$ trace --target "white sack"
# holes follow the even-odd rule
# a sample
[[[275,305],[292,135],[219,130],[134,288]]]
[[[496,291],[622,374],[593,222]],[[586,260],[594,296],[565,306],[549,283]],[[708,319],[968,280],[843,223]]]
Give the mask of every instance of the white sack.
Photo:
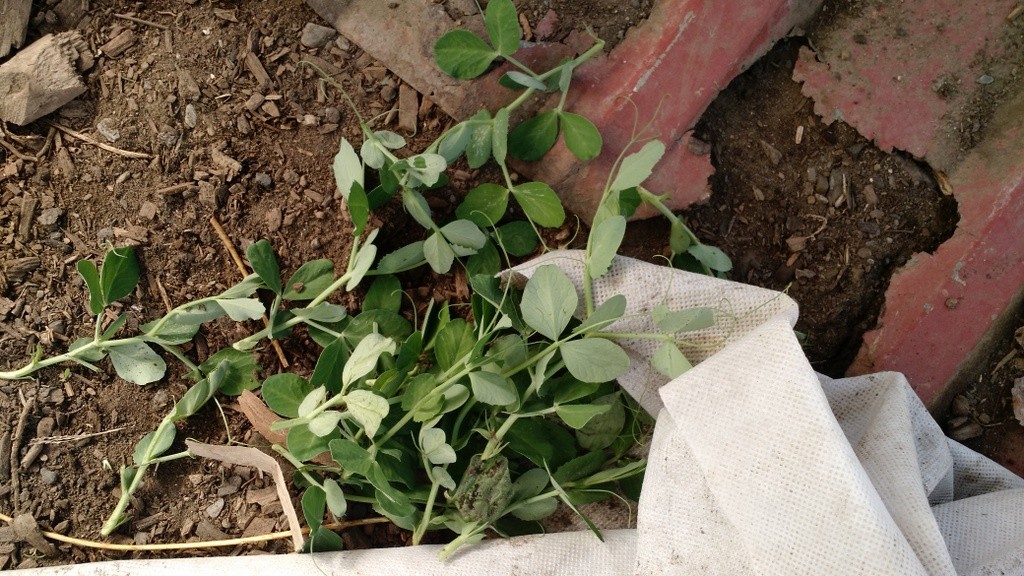
[[[687,354],[698,366],[668,383],[644,361],[658,345],[648,339],[625,342],[633,364],[620,383],[647,409],[658,416],[635,530],[606,531],[604,544],[587,531],[483,542],[441,563],[435,546],[304,555],[128,561],[31,570],[25,574],[176,574],[273,573],[281,575],[322,573],[345,576],[553,574],[557,575],[801,575],[1024,574],[1024,480],[944,436],[901,374],[889,373],[837,380],[814,373],[792,331],[797,309],[791,298],[775,292],[620,258],[595,286],[596,301],[621,293],[628,298],[627,317],[608,328],[614,332],[652,331],[648,311],[661,302],[675,309],[703,306],[716,308],[716,325],[693,335]],[[563,251],[548,254],[515,270],[527,276],[542,264],[557,264],[580,286],[582,252]]]

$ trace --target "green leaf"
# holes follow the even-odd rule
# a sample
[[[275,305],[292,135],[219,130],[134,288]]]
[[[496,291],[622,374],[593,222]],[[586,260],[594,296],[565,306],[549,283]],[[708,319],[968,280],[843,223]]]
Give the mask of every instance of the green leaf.
[[[460,360],[464,360],[472,350],[477,341],[473,328],[463,319],[454,319],[442,328],[438,333],[435,339],[435,356],[439,367],[444,370],[448,370],[457,364]]]
[[[431,470],[431,474],[432,476],[438,484],[448,490],[455,490],[457,486],[455,481],[445,468],[434,466]]]
[[[126,322],[128,317],[127,313],[122,313],[102,331],[101,339],[105,341],[111,339],[120,329]]]
[[[166,370],[166,365],[163,359],[151,348],[147,344],[139,342],[108,348],[107,352],[118,376],[127,381],[140,385],[148,384],[162,378]]]
[[[673,253],[678,254],[686,253],[691,244],[691,239],[684,226],[679,220],[672,220],[670,228],[670,247]]]
[[[505,164],[508,146],[509,128],[509,117],[510,113],[508,107],[498,109],[494,116],[492,124],[492,142],[491,146],[494,159],[500,166]]]
[[[598,156],[602,146],[602,136],[594,124],[584,116],[567,112],[560,112],[560,123],[566,146],[577,158],[583,161],[588,161]]]
[[[487,32],[492,44],[501,56],[510,56],[518,50],[520,41],[522,37],[522,31],[519,25],[516,9],[511,0],[491,0],[486,6],[484,18]]]
[[[577,333],[583,333],[587,331],[603,329],[613,322],[621,318],[624,314],[626,309],[627,303],[625,296],[617,293],[600,304],[594,311],[575,331]]]
[[[102,349],[94,348],[86,352],[82,352],[74,355],[78,358],[90,362],[97,362],[103,359],[105,353]],[[75,340],[69,347],[68,352],[70,353],[74,353],[81,348],[89,344],[93,343],[93,338],[89,337],[83,337]]]
[[[345,291],[352,291],[362,280],[370,269],[376,256],[377,250],[377,246],[372,244],[372,240],[378,230],[374,230],[370,235],[365,244],[360,247],[357,253],[349,271],[349,278],[345,286]]]
[[[345,365],[342,374],[342,391],[357,380],[367,375],[374,369],[381,354],[386,352],[392,354],[396,353],[397,347],[395,341],[380,334],[370,333],[363,338],[355,348]]]
[[[537,521],[546,518],[555,512],[558,506],[558,500],[554,497],[549,497],[516,507],[512,512],[512,515],[521,520],[528,521]]]
[[[450,270],[456,254],[440,232],[433,232],[423,244],[423,251],[424,257],[433,271],[439,274],[445,274]]]
[[[406,145],[405,139],[400,135],[392,131],[385,130],[373,131],[373,136],[383,147],[393,150],[400,149]]]
[[[654,307],[651,312],[652,319],[657,327],[664,332],[671,334],[703,329],[714,325],[714,311],[710,308],[693,308],[676,311],[672,311],[667,305],[661,304]]]
[[[534,77],[519,71],[509,71],[503,75],[499,82],[504,86],[515,89],[520,88],[531,88],[542,91],[547,91],[547,86],[541,81]]]
[[[387,400],[368,390],[355,390],[344,396],[347,409],[352,416],[366,431],[367,437],[372,439],[376,434],[383,419],[388,415],[390,406]]]
[[[611,188],[613,190],[623,190],[638,186],[650,176],[654,167],[664,154],[665,148],[663,143],[655,139],[646,143],[639,151],[624,158],[614,179]]]
[[[292,373],[285,372],[267,377],[262,386],[262,397],[267,406],[276,413],[287,418],[298,418],[298,408],[304,398],[316,387],[301,377]]]
[[[297,409],[298,418],[306,418],[325,401],[327,394],[325,387],[318,387],[310,391],[301,401]]]
[[[351,145],[346,139],[342,138],[339,147],[339,152],[334,156],[333,167],[334,177],[339,191],[344,198],[348,199],[353,186],[357,184],[362,188],[364,180],[364,169],[361,161]]]
[[[282,289],[279,265],[276,257],[270,244],[267,240],[259,240],[249,246],[246,252],[247,256],[254,271],[263,281],[268,288],[276,294],[282,294]]]
[[[486,235],[482,232],[478,226],[469,220],[460,219],[451,222],[447,224],[440,229],[445,238],[454,245],[463,247],[474,251],[483,247],[487,239]]]
[[[575,379],[571,379],[567,382],[552,386],[555,388],[553,402],[556,404],[564,404],[589,396],[601,388],[600,383],[593,383],[581,382]]]
[[[340,322],[348,316],[347,311],[344,307],[326,302],[322,302],[312,307],[295,308],[289,311],[295,318],[299,318],[305,321],[310,321],[328,324]]]
[[[259,369],[254,356],[251,352],[240,351],[227,347],[216,352],[200,365],[201,374],[208,375],[212,380],[214,373],[221,372],[222,376],[219,381],[217,390],[226,395],[238,395],[244,390],[250,390],[256,388],[260,383],[256,376]]]
[[[503,225],[497,228],[495,232],[498,241],[507,253],[512,256],[519,257],[524,257],[530,255],[536,251],[539,244],[539,239],[533,227],[527,221],[517,220]]]
[[[456,29],[441,36],[434,44],[434,56],[438,66],[446,73],[456,78],[465,80],[474,78],[484,73],[499,54],[480,38],[468,30]]]
[[[618,206],[618,213],[627,218],[631,217],[642,202],[642,200],[635,186],[634,187],[619,191]]]
[[[404,494],[396,489],[388,483],[379,484],[374,483],[375,491],[374,497],[382,512],[392,518],[402,518],[410,516],[416,512],[416,508]]]
[[[580,484],[588,487],[610,482],[620,481],[626,478],[634,477],[642,473],[646,467],[646,460],[639,460],[630,462],[624,465],[599,471],[591,475]]]
[[[89,310],[93,315],[97,315],[103,311],[105,305],[98,271],[94,263],[88,260],[78,260],[76,266],[77,270],[85,282],[89,292]]]
[[[561,226],[565,219],[565,212],[561,202],[552,188],[546,184],[539,182],[529,182],[514,187],[511,191],[513,195],[522,208],[527,217],[539,225],[546,227],[556,227]]]
[[[360,149],[360,153],[366,166],[376,170],[380,170],[388,163],[388,159],[378,142],[372,138],[366,138],[363,142]]]
[[[521,307],[523,319],[530,327],[551,340],[557,340],[572,318],[579,301],[575,286],[562,271],[553,265],[543,265],[537,269],[527,283],[524,291]]]
[[[541,468],[532,468],[519,476],[513,483],[513,488],[514,500],[518,501],[532,498],[542,493],[549,483],[549,476],[546,471]]]
[[[319,526],[316,530],[311,531],[306,543],[300,552],[304,553],[323,552],[334,552],[344,550],[345,548],[344,542],[338,534],[323,526]]]
[[[686,251],[710,269],[719,272],[727,272],[732,269],[732,264],[730,259],[723,251],[716,247],[702,244],[697,244],[689,247]]]
[[[317,436],[322,437],[326,436],[336,429],[342,418],[342,414],[338,411],[328,410],[316,415],[308,424],[309,431]]]
[[[559,483],[572,482],[593,474],[599,470],[605,463],[607,459],[603,451],[594,450],[573,459],[559,467],[553,474],[554,479]]]
[[[137,466],[142,466],[150,463],[151,460],[161,455],[169,449],[173,443],[176,435],[176,428],[172,425],[158,427],[157,429],[148,433],[136,446],[133,453],[133,460]]]
[[[330,442],[340,439],[341,435],[340,429],[336,429],[326,436],[322,437],[315,435],[305,426],[296,426],[289,429],[287,436],[287,445],[288,451],[300,461],[305,462],[314,458],[320,454],[327,451]]]
[[[526,361],[528,356],[528,352],[526,344],[523,337],[517,334],[508,334],[495,339],[492,343],[487,355],[488,358],[498,364],[498,366],[504,369],[509,369],[518,366]]]
[[[326,495],[324,490],[320,486],[313,485],[306,489],[301,499],[301,507],[305,518],[312,531],[316,531],[322,524],[324,515],[326,508]]]
[[[229,369],[229,362],[223,361],[217,365],[215,369],[211,371],[207,377],[202,379],[187,390],[185,394],[176,402],[170,417],[171,421],[175,422],[191,416],[197,412],[223,385]]]
[[[498,374],[492,372],[476,371],[469,374],[473,394],[477,401],[496,406],[508,406],[518,402],[517,390],[510,380]]]
[[[450,445],[446,443],[446,435],[443,430],[436,428],[424,428],[420,433],[420,446],[424,455],[431,464],[438,465],[450,464],[456,462],[457,458],[454,450]]]
[[[588,262],[590,274],[593,279],[599,278],[608,272],[614,258],[617,254],[626,230],[626,219],[619,215],[606,218],[592,230],[590,241],[591,249]]]
[[[559,128],[559,117],[557,111],[549,110],[519,124],[509,135],[509,152],[515,157],[525,161],[536,161],[545,155],[552,147],[557,139]]]
[[[418,192],[403,187],[402,194],[403,205],[408,213],[425,229],[433,229],[434,225],[429,206],[425,198]]]
[[[603,450],[612,444],[622,431],[626,419],[625,411],[618,392],[597,398],[592,404],[607,404],[611,406],[609,411],[594,417],[581,429],[576,431],[576,438],[580,445],[589,450]]]
[[[664,342],[651,358],[651,364],[658,372],[669,378],[676,378],[691,368],[692,366],[688,360],[673,342]]]
[[[362,306],[364,310],[377,309],[398,313],[401,308],[403,293],[401,284],[397,277],[392,275],[384,275],[376,278],[371,284],[364,298]]]
[[[370,453],[355,442],[347,439],[339,439],[331,442],[329,447],[332,459],[342,466],[345,471],[355,473],[366,477],[374,461]]]
[[[249,320],[253,320],[261,318],[265,314],[265,309],[262,303],[258,300],[250,298],[218,298],[216,302],[232,320],[239,322]]]
[[[490,183],[484,183],[470,190],[463,201],[456,210],[456,215],[460,218],[468,220],[482,227],[495,226],[503,217],[507,209],[509,190],[502,186]]]
[[[469,144],[473,127],[468,121],[459,123],[443,135],[438,144],[437,152],[450,164],[454,162],[466,149]]]
[[[377,270],[381,273],[387,274],[398,273],[407,270],[419,265],[424,262],[424,242],[420,241],[416,241],[394,251],[384,256],[379,263]]]
[[[217,296],[221,298],[228,298],[249,297],[253,295],[258,288],[264,287],[262,281],[257,274],[252,273],[236,284],[230,287]]]
[[[476,113],[470,120],[476,124],[472,131],[468,145],[465,151],[468,164],[471,169],[475,169],[481,167],[491,157],[493,122],[489,112],[484,109]]]
[[[362,234],[369,220],[370,204],[369,199],[362,185],[358,183],[354,183],[347,199],[347,209],[354,225],[353,236],[358,237]]]
[[[505,437],[509,449],[527,458],[537,466],[549,465],[556,468],[576,455],[576,445],[572,435],[559,425],[546,419],[540,418],[518,419],[509,429]]]
[[[343,491],[338,483],[333,479],[328,478],[324,480],[323,489],[325,493],[327,506],[335,517],[343,517],[347,510],[347,502]]]
[[[343,331],[343,336],[350,346],[355,347],[371,333],[377,333],[397,341],[405,339],[412,331],[411,324],[403,317],[395,313],[382,310],[366,310],[353,318]]]
[[[593,418],[598,415],[608,412],[611,407],[607,405],[562,405],[556,407],[556,414],[568,425],[574,429],[581,429]]]
[[[551,482],[553,487],[558,493],[560,499],[584,521],[593,533],[597,536],[600,541],[605,541],[599,529],[587,515],[580,510],[574,500],[559,484],[552,476]]]
[[[423,153],[411,157],[406,160],[407,165],[405,178],[399,181],[411,188],[418,188],[424,185],[431,187],[438,183],[442,173],[447,167],[447,163],[442,155],[431,153]]]
[[[105,255],[100,275],[100,283],[103,295],[104,307],[132,293],[138,283],[140,275],[140,268],[133,249],[130,246],[109,250]]]
[[[569,372],[576,378],[584,382],[605,382],[615,379],[626,371],[629,365],[629,358],[619,345],[602,338],[585,338],[566,342],[560,348],[562,357]]]

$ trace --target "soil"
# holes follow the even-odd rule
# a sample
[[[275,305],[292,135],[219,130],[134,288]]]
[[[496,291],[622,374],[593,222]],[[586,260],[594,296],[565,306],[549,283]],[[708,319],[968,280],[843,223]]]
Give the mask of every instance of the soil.
[[[86,76],[88,92],[50,118],[120,149],[154,154],[155,159],[128,159],[65,135],[44,121],[3,130],[7,141],[34,160],[0,157],[0,370],[23,365],[37,346],[54,355],[94,329],[74,263],[81,258],[99,259],[107,245],[137,244],[145,275],[125,309],[130,313],[129,330],[163,313],[167,302],[174,305],[221,290],[237,280],[239,274],[209,220],[216,216],[239,251],[260,237],[271,241],[286,273],[313,258],[345,259],[352,229],[341,217],[330,166],[341,136],[360,142],[357,120],[336,91],[297,61],[313,57],[347,89],[365,119],[383,114],[382,125],[398,131],[396,108],[401,82],[383,66],[340,37],[314,49],[300,44],[303,26],[319,19],[299,0],[259,3],[156,0],[126,14],[160,26],[119,18],[126,6],[113,0],[97,0],[86,14],[58,13],[36,5],[30,40],[48,32],[77,27],[95,48],[128,29],[136,40],[122,55],[101,55]],[[844,124],[822,125],[790,76],[799,40],[782,43],[720,95],[697,128],[717,167],[711,202],[685,215],[703,241],[722,247],[735,261],[734,279],[788,291],[802,305],[801,330],[816,369],[839,375],[877,316],[889,275],[913,252],[931,250],[952,232],[957,217],[954,201],[941,195],[927,168],[903,156],[883,154]],[[118,468],[130,461],[135,442],[154,427],[190,382],[174,367],[162,383],[140,387],[121,381],[106,364],[99,374],[76,367],[44,370],[34,381],[0,382],[0,513],[30,512],[45,529],[93,539],[116,499]],[[247,469],[196,459],[162,464],[133,501],[133,521],[110,540],[141,543],[206,540],[286,529],[276,499],[268,497],[270,482]],[[535,35],[556,40],[585,23],[612,40],[647,16],[652,1],[578,3],[565,0],[530,0],[519,3]],[[179,429],[178,438],[266,445],[226,397],[219,407],[209,406]],[[0,534],[0,569],[106,559],[123,555],[60,544],[57,558],[41,558]],[[652,261],[667,249],[667,228],[658,220],[631,224],[625,252]],[[464,282],[421,272],[402,279],[409,294],[439,300],[465,297]],[[206,327],[187,352],[199,360],[256,327],[222,323]],[[451,121],[425,101],[419,109],[417,134],[404,133],[412,150],[435,138]],[[383,229],[383,252],[412,240],[403,211],[391,209],[370,222]],[[370,527],[347,530],[342,536],[351,547],[405,540],[392,528]],[[432,201],[439,212],[452,209],[459,195],[487,174],[457,168],[449,192]],[[309,371],[316,358],[300,339],[284,340],[284,354],[298,373]],[[288,550],[289,542],[281,541],[197,554]],[[269,85],[261,87],[245,54],[253,53],[267,73]],[[270,348],[259,353],[265,376],[281,369]],[[46,437],[50,440],[32,459],[32,442]],[[541,26],[550,9],[559,19]],[[565,230],[553,234],[560,242],[571,235]],[[357,305],[358,295],[339,303]]]

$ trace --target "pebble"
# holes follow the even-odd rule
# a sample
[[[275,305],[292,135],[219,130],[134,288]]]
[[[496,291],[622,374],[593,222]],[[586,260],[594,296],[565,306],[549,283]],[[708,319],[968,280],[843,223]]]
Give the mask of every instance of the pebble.
[[[341,112],[339,108],[335,107],[327,107],[324,112],[325,118],[326,123],[336,124],[340,123],[341,117]]]
[[[116,142],[121,136],[120,131],[116,128],[115,121],[110,117],[101,119],[96,126],[97,130],[103,138],[110,142]]]
[[[39,471],[40,478],[41,482],[45,485],[52,485],[56,483],[58,478],[57,472],[46,467],[41,467]]]
[[[179,137],[179,133],[174,127],[163,123],[157,136],[158,141],[165,146],[172,147],[177,143]]]
[[[283,216],[280,208],[276,207],[267,211],[265,216],[268,229],[271,232],[275,232],[281,228]]]
[[[773,166],[778,166],[784,156],[779,150],[764,140],[760,140],[760,144],[765,154]]]
[[[139,210],[139,215],[143,218],[147,220],[152,220],[156,215],[158,209],[157,205],[149,201],[144,201]]]
[[[197,113],[194,106],[192,104],[188,104],[185,109],[184,116],[184,124],[189,128],[195,128],[198,120]]]
[[[299,181],[299,177],[298,173],[291,169],[286,169],[283,175],[284,181],[289,184],[297,184]]]
[[[268,173],[260,172],[255,175],[255,180],[258,186],[265,189],[268,189],[272,187],[273,183],[271,176]]]
[[[50,227],[56,225],[63,214],[63,209],[56,207],[43,210],[37,219],[38,222],[44,226]]]
[[[302,45],[311,48],[321,48],[331,41],[337,36],[337,32],[332,28],[327,27],[310,22],[305,25],[302,31],[300,41]]]
[[[878,197],[873,185],[869,184],[864,186],[862,190],[865,200],[868,205],[877,205],[878,201]]]
[[[978,84],[985,85],[991,84],[994,82],[994,78],[991,76],[986,74],[979,77],[976,81]]]
[[[385,85],[380,92],[380,96],[384,101],[389,102],[395,99],[397,95],[397,88],[392,85]]]
[[[872,257],[872,253],[870,249],[865,247],[863,247],[859,249],[858,248],[857,253],[858,257],[865,259],[868,259]]]
[[[218,517],[223,510],[225,503],[224,498],[219,498],[206,508],[205,512],[210,518],[214,518]]]

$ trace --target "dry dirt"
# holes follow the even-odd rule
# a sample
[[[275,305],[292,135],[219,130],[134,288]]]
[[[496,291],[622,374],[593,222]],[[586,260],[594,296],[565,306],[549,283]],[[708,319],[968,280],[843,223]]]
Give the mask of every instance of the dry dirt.
[[[303,25],[319,20],[300,0],[260,3],[157,0],[125,13],[160,26],[119,18],[126,6],[112,0],[98,0],[86,14],[59,14],[37,6],[30,37],[77,26],[94,48],[129,29],[136,39],[122,55],[101,55],[87,75],[88,93],[48,119],[103,140],[117,131],[112,147],[155,155],[151,160],[127,159],[57,132],[46,122],[4,129],[10,143],[35,161],[0,155],[0,255],[7,281],[0,284],[0,370],[22,365],[38,344],[49,354],[63,352],[70,341],[93,330],[75,260],[100,257],[106,245],[136,244],[145,270],[139,290],[128,299],[129,329],[164,313],[163,291],[172,305],[221,290],[239,277],[209,218],[216,216],[239,251],[258,238],[270,239],[286,272],[313,258],[347,258],[351,228],[341,216],[329,166],[340,136],[359,142],[358,122],[337,93],[298,61],[313,57],[348,90],[366,119],[395,108],[401,81],[342,38],[313,49],[300,44]],[[822,126],[790,77],[797,41],[785,42],[722,93],[698,128],[717,166],[712,203],[686,213],[701,238],[726,250],[737,264],[732,278],[788,291],[800,302],[809,355],[820,370],[839,374],[876,317],[890,273],[914,251],[930,250],[951,233],[956,220],[955,203],[941,195],[926,168],[907,158],[882,154],[845,125]],[[31,512],[45,529],[92,539],[116,500],[117,468],[128,462],[137,439],[153,428],[189,383],[176,368],[162,383],[141,388],[116,378],[109,368],[98,374],[76,368],[44,370],[35,381],[0,382],[0,513]],[[246,469],[196,459],[164,464],[136,496],[132,521],[112,542],[177,542],[268,532],[284,528],[279,504],[267,497],[269,482]],[[532,0],[520,4],[531,26],[555,39],[584,23],[610,38],[643,19],[650,0],[617,3],[595,0],[592,10],[564,0]],[[262,444],[227,398],[220,407],[207,407],[177,434],[219,444],[231,440]],[[30,547],[0,539],[0,569],[124,557],[61,544],[58,558],[37,558]],[[660,221],[633,224],[627,240],[629,254],[652,261],[667,248],[667,231]],[[418,298],[455,299],[459,282],[420,272],[403,279],[408,293]],[[256,327],[219,323],[204,330],[188,353],[199,359]],[[391,210],[371,224],[383,227],[384,251],[412,240],[401,210]],[[423,102],[417,135],[408,134],[411,149],[434,138],[451,121]],[[449,210],[461,192],[485,174],[461,171],[432,207]],[[349,546],[365,546],[370,540],[402,543],[402,536],[355,528],[344,535]],[[284,344],[294,371],[310,370],[314,357],[299,339]],[[98,434],[48,444],[30,461],[25,458],[35,438]],[[215,554],[286,549],[284,542],[211,552]],[[260,353],[265,376],[281,369],[269,348]],[[250,51],[266,70],[266,85],[257,81]],[[542,22],[550,9],[560,16],[547,31]],[[382,122],[395,130],[396,117],[385,115]],[[23,398],[36,403],[23,411]]]

